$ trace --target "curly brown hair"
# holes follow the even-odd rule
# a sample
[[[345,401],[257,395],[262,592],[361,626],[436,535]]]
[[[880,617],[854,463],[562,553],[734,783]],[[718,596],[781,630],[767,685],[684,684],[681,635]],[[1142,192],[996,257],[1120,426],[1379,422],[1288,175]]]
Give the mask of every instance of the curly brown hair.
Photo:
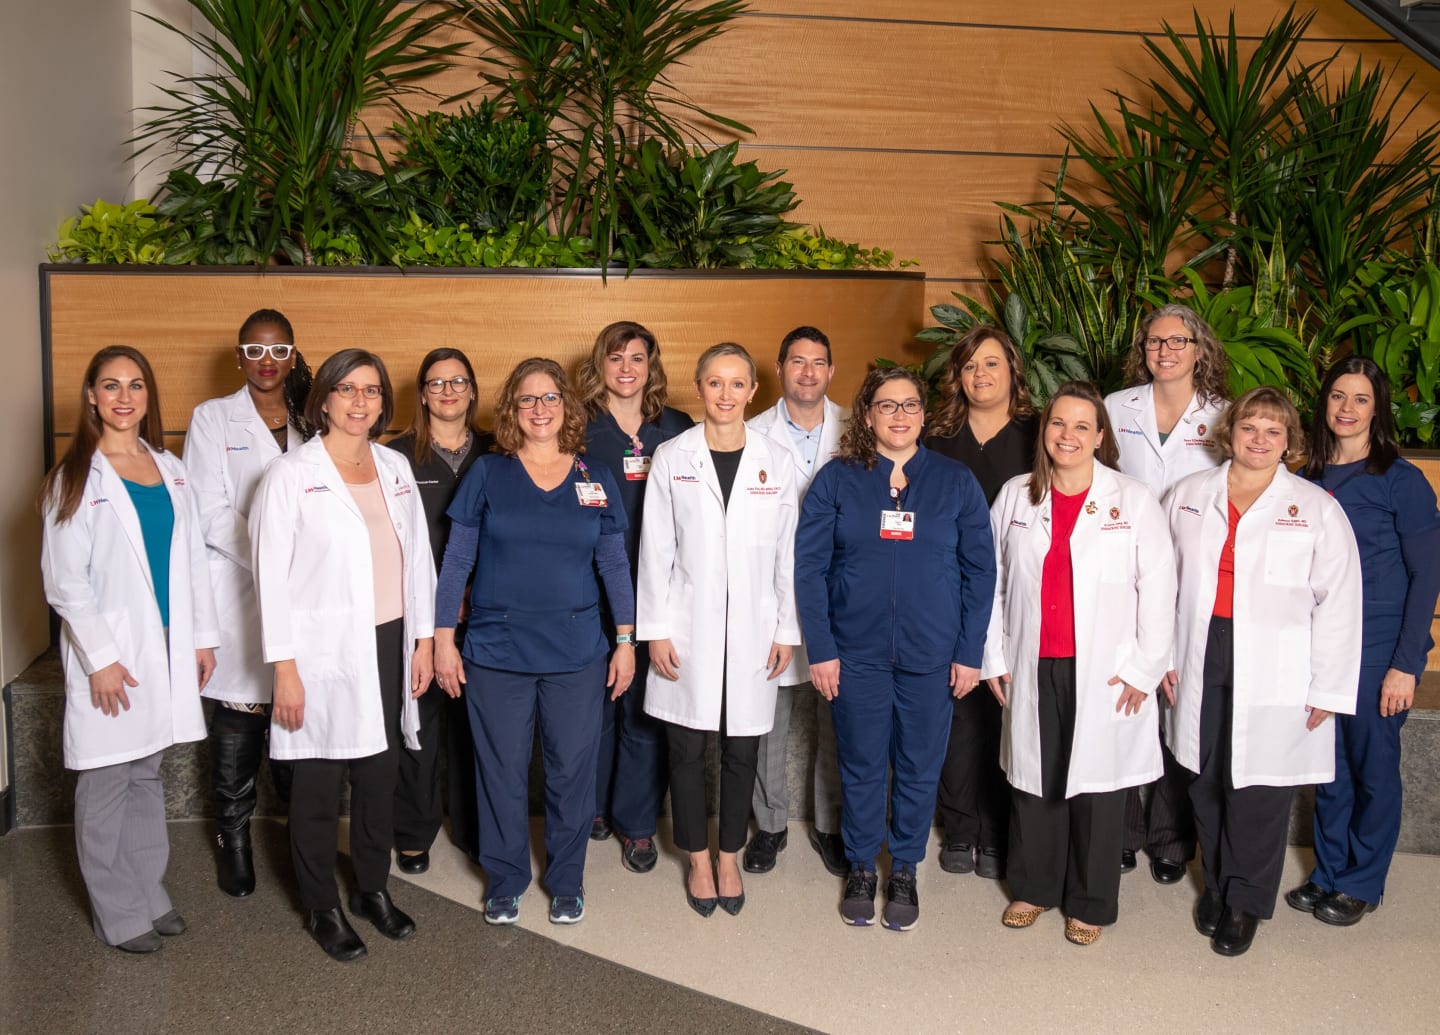
[[[861,463],[867,471],[874,468],[878,454],[874,432],[865,418],[881,386],[894,381],[908,381],[916,390],[923,408],[927,398],[926,386],[917,375],[905,367],[894,366],[871,369],[857,391],[852,404],[852,416],[841,439],[837,455],[839,459],[851,464]]]
[[[560,364],[548,358],[532,357],[521,361],[509,374],[497,394],[495,437],[495,450],[510,455],[516,455],[525,442],[518,418],[519,385],[532,374],[542,374],[550,378],[562,400],[562,425],[558,437],[558,445],[561,452],[577,455],[584,454],[585,411]]]
[[[1183,304],[1173,303],[1155,309],[1142,318],[1137,327],[1125,368],[1127,383],[1133,385],[1151,383],[1154,378],[1147,365],[1145,342],[1154,323],[1168,317],[1180,320],[1195,340],[1196,358],[1193,379],[1196,393],[1202,402],[1216,404],[1228,401],[1230,397],[1228,382],[1229,362],[1224,346],[1203,318]]]
[[[1286,425],[1287,444],[1281,458],[1282,463],[1297,464],[1306,460],[1306,438],[1298,411],[1283,391],[1272,386],[1259,386],[1246,392],[1231,404],[1214,429],[1214,436],[1224,456],[1233,460],[1233,433],[1235,427],[1240,421],[1257,416]]]
[[[985,342],[993,340],[999,345],[1007,362],[1011,381],[1009,415],[1011,419],[1032,414],[1034,410],[1024,378],[1023,361],[1018,350],[1006,332],[992,325],[981,324],[966,332],[952,349],[947,366],[938,386],[938,399],[927,434],[933,437],[946,437],[957,433],[968,418],[969,403],[962,388],[961,371]]]
[[[1030,503],[1038,506],[1050,488],[1052,479],[1052,464],[1045,446],[1045,431],[1057,402],[1064,398],[1076,398],[1092,403],[1096,413],[1096,424],[1102,435],[1095,453],[1095,461],[1118,471],[1119,461],[1118,443],[1100,391],[1093,383],[1082,381],[1070,381],[1061,385],[1050,398],[1040,416],[1034,464],[1028,483]]]
[[[668,400],[668,380],[661,360],[659,343],[653,333],[641,324],[631,321],[617,321],[606,326],[599,332],[589,357],[581,362],[576,372],[576,391],[584,406],[587,416],[592,419],[607,409],[604,369],[609,356],[620,352],[635,339],[644,342],[648,360],[648,375],[642,400],[642,421],[657,423]]]

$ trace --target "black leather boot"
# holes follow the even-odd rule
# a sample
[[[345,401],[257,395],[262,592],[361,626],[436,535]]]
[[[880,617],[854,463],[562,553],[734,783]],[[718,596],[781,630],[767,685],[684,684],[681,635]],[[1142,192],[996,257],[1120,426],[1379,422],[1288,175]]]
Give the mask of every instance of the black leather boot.
[[[254,891],[255,879],[250,836],[250,820],[256,805],[256,778],[265,743],[264,732],[212,733],[210,740],[212,779],[215,795],[217,826],[217,878],[220,889],[232,897],[246,897]]]

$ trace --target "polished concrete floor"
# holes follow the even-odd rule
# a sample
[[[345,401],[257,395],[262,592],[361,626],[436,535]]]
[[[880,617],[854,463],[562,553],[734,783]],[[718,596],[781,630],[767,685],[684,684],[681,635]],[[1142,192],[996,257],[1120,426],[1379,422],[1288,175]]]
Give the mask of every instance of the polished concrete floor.
[[[260,887],[249,900],[231,900],[215,891],[206,824],[173,823],[169,888],[192,928],[154,957],[128,957],[93,940],[68,827],[26,829],[0,839],[0,1033],[263,1032],[751,1033],[816,1029],[833,1033],[1110,1032],[1200,1027],[1215,1032],[1431,1032],[1440,1013],[1440,857],[1397,856],[1385,905],[1353,929],[1333,929],[1281,905],[1246,957],[1217,957],[1190,924],[1197,875],[1175,887],[1157,886],[1143,869],[1123,879],[1120,921],[1089,949],[1069,945],[1053,912],[1026,932],[1003,929],[1004,884],[942,873],[930,858],[920,870],[921,924],[910,933],[844,927],[837,914],[842,882],[823,872],[798,823],[774,873],[747,877],[747,905],[740,916],[696,917],[683,902],[681,857],[667,849],[654,873],[636,876],[621,868],[617,842],[592,845],[586,873],[587,918],[574,928],[548,925],[542,891],[526,893],[519,928],[487,928],[477,910],[484,893],[480,870],[441,838],[429,874],[392,882],[393,896],[420,924],[416,938],[397,945],[371,933],[369,959],[346,966],[330,963],[303,933],[291,894],[283,825],[258,823]],[[1287,886],[1305,876],[1308,852],[1293,848],[1287,862]]]

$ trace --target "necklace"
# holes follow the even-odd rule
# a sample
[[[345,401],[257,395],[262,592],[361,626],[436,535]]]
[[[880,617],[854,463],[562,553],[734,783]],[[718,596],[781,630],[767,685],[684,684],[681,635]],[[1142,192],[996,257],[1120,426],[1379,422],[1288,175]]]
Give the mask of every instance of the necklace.
[[[282,416],[280,417],[276,417],[270,418],[271,423],[277,427],[283,424],[286,418]]]

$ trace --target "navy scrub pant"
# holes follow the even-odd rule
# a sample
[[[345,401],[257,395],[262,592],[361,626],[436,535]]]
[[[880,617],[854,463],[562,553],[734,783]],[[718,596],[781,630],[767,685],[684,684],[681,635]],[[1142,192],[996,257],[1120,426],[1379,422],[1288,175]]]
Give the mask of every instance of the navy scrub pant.
[[[611,701],[608,690],[603,696],[594,815],[607,817],[621,836],[630,839],[653,838],[656,832],[656,821],[666,788],[668,767],[665,724],[644,712],[646,681],[649,665],[648,643],[635,644],[635,676],[628,691],[616,701]]]
[[[597,755],[608,661],[605,655],[575,672],[535,674],[490,669],[465,661],[466,693],[477,764],[479,862],[489,878],[488,897],[519,897],[531,883],[528,777],[536,719],[538,714],[545,781],[545,887],[551,896],[581,896],[588,837],[593,817]]]
[[[1403,793],[1400,771],[1400,733],[1409,711],[1385,718],[1379,712],[1380,687],[1387,665],[1362,668],[1356,715],[1335,715],[1335,781],[1317,786],[1314,820],[1315,867],[1310,879],[1325,890],[1341,892],[1371,904],[1380,902],[1399,833]]]
[[[841,659],[839,694],[831,703],[842,789],[841,833],[851,864],[873,869],[882,846],[886,843],[887,777],[893,768],[888,846],[896,867],[914,867],[923,859],[935,812],[937,786],[946,750],[953,701],[949,684],[949,666],[926,673],[912,673],[886,665],[865,664]]]

